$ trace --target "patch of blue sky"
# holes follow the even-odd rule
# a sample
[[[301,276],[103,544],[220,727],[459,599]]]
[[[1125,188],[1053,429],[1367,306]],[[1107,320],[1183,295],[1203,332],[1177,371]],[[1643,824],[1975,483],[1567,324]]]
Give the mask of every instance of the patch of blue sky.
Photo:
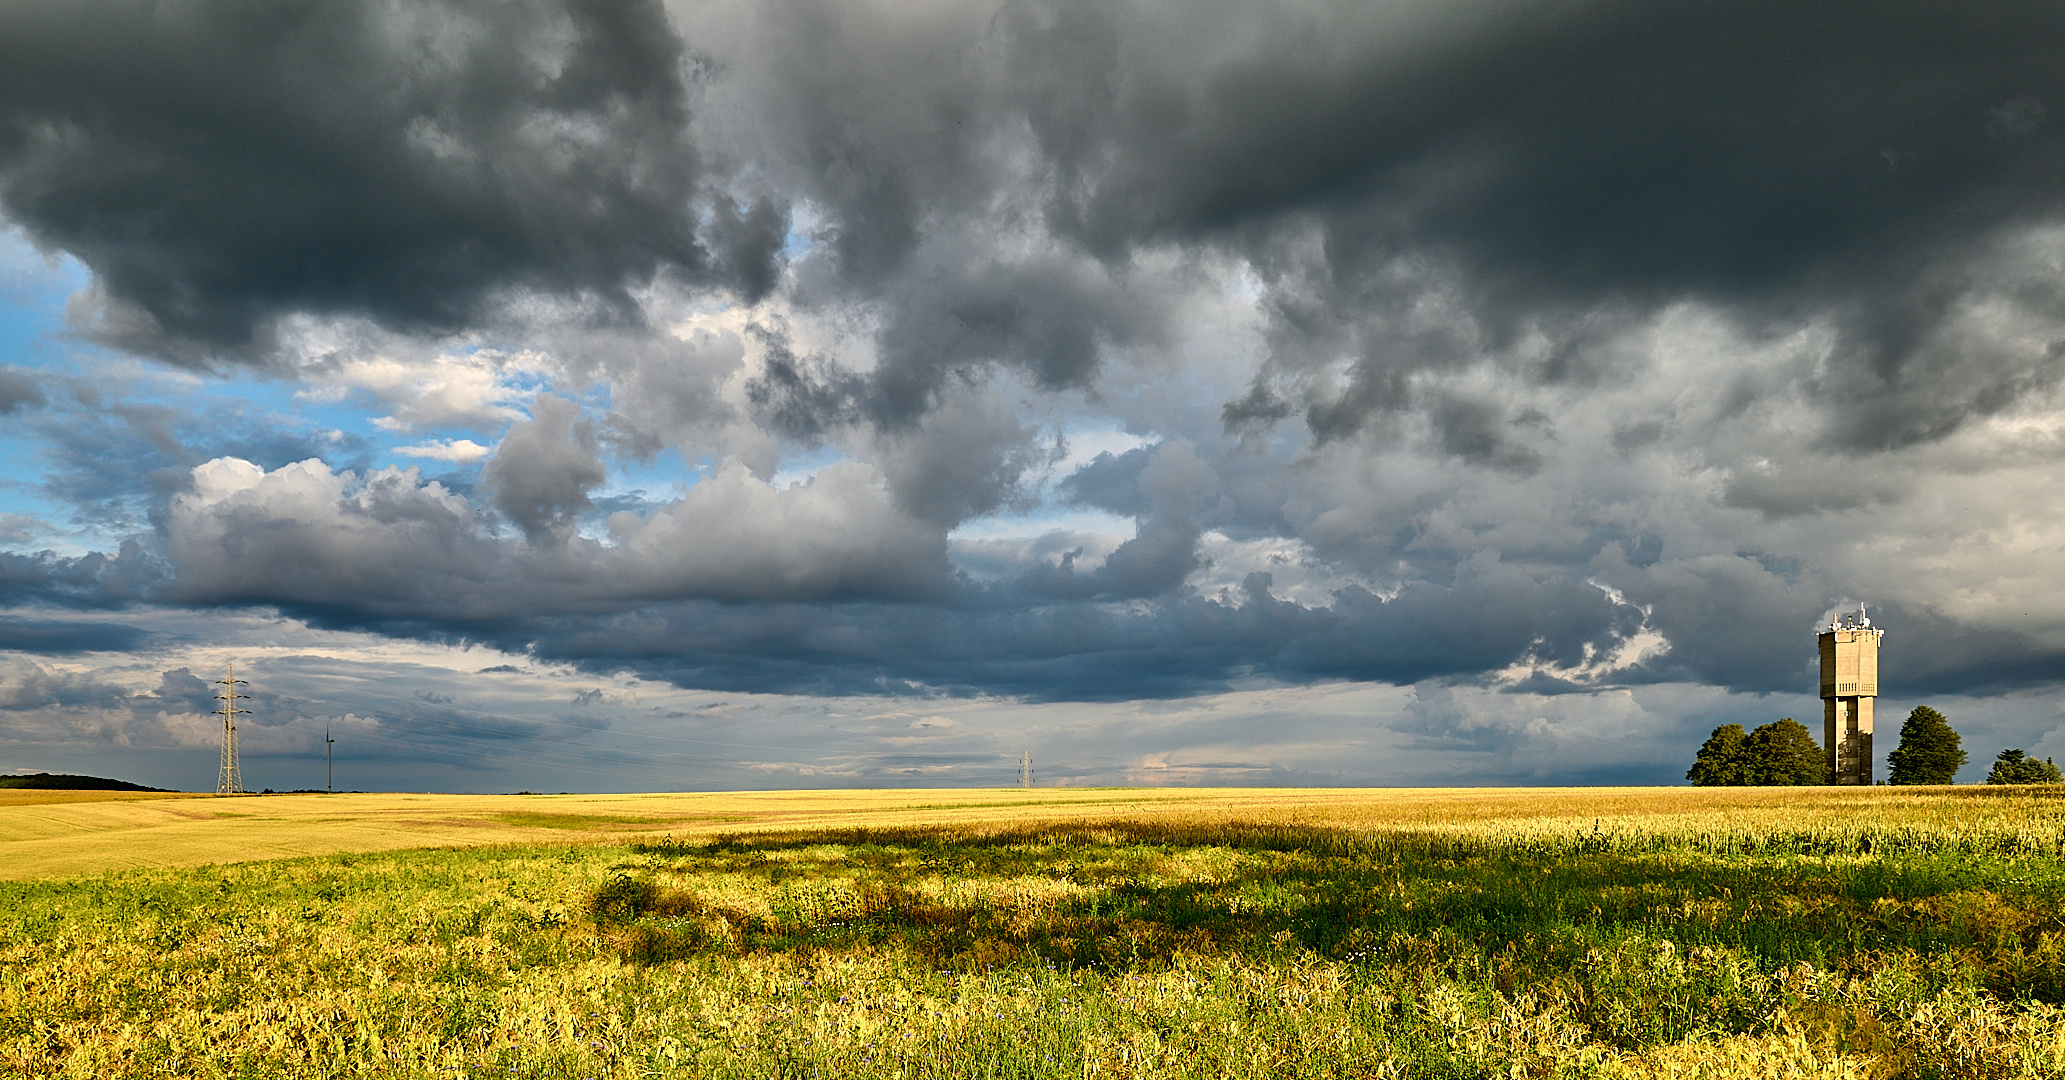
[[[1128,431],[1116,425],[1106,423],[1094,425],[1087,424],[1065,428],[1062,434],[1067,454],[1054,466],[1053,474],[1059,479],[1094,461],[1102,452],[1118,456],[1159,441],[1159,436]]]
[[[797,484],[807,484],[822,470],[841,461],[851,460],[851,456],[836,446],[825,445],[793,452],[785,455],[780,465],[768,481],[775,490],[785,490]]]
[[[65,300],[90,282],[90,273],[70,257],[47,258],[27,243],[18,230],[0,227],[0,366],[54,373],[70,369],[88,345],[66,336]],[[40,482],[47,469],[47,449],[39,434],[44,420],[41,409],[24,408],[0,420],[0,518],[13,519],[12,527],[0,532],[0,550],[50,550],[69,555],[86,551],[66,530],[70,509],[53,500]],[[56,400],[60,396],[47,384],[42,387],[47,400]]]
[[[698,483],[706,473],[707,469],[690,469],[673,451],[663,451],[649,459],[622,458],[611,463],[608,478],[593,496],[599,502],[603,500],[625,500],[651,503],[672,501],[679,498]]]
[[[798,258],[810,250],[814,243],[813,236],[793,228],[784,237],[783,252],[786,259],[793,260]]]
[[[70,256],[47,257],[30,245],[17,229],[0,227],[0,364],[41,369],[64,367],[84,344],[66,336],[65,303],[71,295],[91,284],[91,272]]]
[[[205,391],[207,397],[244,402],[249,407],[251,419],[263,419],[281,427],[312,434],[334,432],[357,436],[384,448],[395,442],[395,436],[373,424],[371,415],[364,407],[347,399],[332,401],[300,395],[299,383],[240,373],[218,380],[211,380]]]
[[[1073,426],[1063,431],[1066,453],[1047,473],[1046,498],[1031,508],[966,520],[949,533],[950,556],[960,569],[982,580],[1022,570],[1019,561],[1027,558],[1054,563],[1062,552],[1081,548],[1088,565],[1099,563],[1108,552],[1137,532],[1135,520],[1102,509],[1054,501],[1052,486],[1105,453],[1117,456],[1158,442],[1156,435],[1134,433],[1109,423]],[[1008,549],[1017,553],[1006,558],[1001,554]]]

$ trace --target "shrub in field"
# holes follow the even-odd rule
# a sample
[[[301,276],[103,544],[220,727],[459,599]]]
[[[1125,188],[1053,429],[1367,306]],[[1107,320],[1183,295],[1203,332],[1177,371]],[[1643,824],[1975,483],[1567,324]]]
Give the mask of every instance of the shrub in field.
[[[2041,761],[2028,757],[2022,749],[2009,749],[2001,751],[1985,782],[1991,785],[2011,785],[2057,783],[2065,780],[2053,762],[2047,758]]]
[[[1900,730],[1898,747],[1888,755],[1887,783],[1895,785],[1933,785],[1953,783],[1957,772],[1969,759],[1961,747],[1961,739],[1942,713],[1927,706],[1919,706],[1911,711]]]

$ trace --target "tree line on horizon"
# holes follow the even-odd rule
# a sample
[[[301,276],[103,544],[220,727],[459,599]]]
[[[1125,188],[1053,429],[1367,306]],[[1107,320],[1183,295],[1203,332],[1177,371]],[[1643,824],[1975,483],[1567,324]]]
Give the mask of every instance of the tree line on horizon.
[[[1695,786],[1795,786],[1824,785],[1832,782],[1824,753],[1805,726],[1789,716],[1746,732],[1740,723],[1717,726],[1701,747],[1687,777]],[[1950,784],[1968,759],[1959,736],[1942,713],[1928,706],[1917,706],[1903,723],[1898,747],[1888,755],[1887,784],[1905,786]],[[1993,785],[2065,782],[2065,777],[2049,758],[2037,760],[2018,748],[2000,752],[1985,782]]]

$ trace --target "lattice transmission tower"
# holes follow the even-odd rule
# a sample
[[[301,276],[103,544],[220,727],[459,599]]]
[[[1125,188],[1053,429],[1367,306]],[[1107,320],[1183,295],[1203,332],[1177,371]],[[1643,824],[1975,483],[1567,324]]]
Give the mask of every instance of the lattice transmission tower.
[[[221,764],[219,769],[216,793],[220,795],[243,793],[243,789],[236,738],[236,718],[240,711],[235,704],[239,700],[248,700],[248,696],[237,692],[237,687],[247,682],[234,677],[233,662],[227,666],[226,679],[216,681],[225,688],[215,695],[222,703],[220,710],[224,723]]]
[[[1019,783],[1022,788],[1029,788],[1034,786],[1034,769],[1030,752],[1027,750],[1022,752],[1019,774]]]

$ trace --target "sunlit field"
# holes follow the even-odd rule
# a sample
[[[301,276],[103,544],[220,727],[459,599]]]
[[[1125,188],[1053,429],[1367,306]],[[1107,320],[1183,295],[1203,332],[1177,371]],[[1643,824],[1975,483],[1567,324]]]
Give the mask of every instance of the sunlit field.
[[[2065,1074],[2065,797],[2055,790],[1857,790],[856,792],[566,797],[370,796],[0,804],[0,913],[0,1072],[26,1076],[810,1077],[1805,1076],[2037,1077]],[[79,877],[52,861],[18,873],[15,850],[53,859],[69,837],[95,860],[121,836],[173,846],[163,865]],[[291,860],[227,850],[244,828],[278,846],[365,845]]]

